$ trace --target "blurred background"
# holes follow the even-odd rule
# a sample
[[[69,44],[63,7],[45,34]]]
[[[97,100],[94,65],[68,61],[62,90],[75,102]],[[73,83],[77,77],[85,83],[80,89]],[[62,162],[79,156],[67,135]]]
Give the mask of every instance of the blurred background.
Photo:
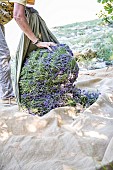
[[[67,24],[79,22],[92,20],[98,18],[96,14],[99,12],[102,7],[101,4],[97,3],[97,0],[35,0],[35,3],[34,8],[37,9],[40,15],[45,21],[49,29],[50,29],[53,27],[65,25]],[[8,45],[10,49],[11,55],[14,55],[18,44],[21,33],[21,31],[13,19],[12,21],[8,23],[5,27],[6,27],[6,38]]]

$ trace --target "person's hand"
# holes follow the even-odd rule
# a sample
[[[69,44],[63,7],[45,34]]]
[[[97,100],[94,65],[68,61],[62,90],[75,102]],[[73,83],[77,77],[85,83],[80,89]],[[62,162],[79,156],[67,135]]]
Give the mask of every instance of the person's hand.
[[[51,46],[55,46],[58,45],[52,42],[39,42],[35,45],[39,48],[47,48],[51,51],[53,50],[49,47]]]

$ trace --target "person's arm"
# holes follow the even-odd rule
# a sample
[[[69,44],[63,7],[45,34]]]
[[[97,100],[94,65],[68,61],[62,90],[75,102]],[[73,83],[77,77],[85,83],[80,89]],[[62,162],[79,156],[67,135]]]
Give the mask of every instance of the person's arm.
[[[37,42],[38,39],[32,31],[27,21],[25,14],[25,6],[15,2],[14,5],[13,17],[21,29],[25,34],[33,43]],[[51,50],[50,46],[54,46],[56,44],[52,42],[38,42],[36,45],[37,47],[42,48],[49,48],[47,49]]]

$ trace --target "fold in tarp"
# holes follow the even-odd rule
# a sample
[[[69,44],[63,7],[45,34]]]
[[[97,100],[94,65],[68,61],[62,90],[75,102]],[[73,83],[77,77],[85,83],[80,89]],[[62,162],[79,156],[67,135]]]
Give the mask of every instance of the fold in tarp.
[[[38,115],[32,115],[18,110],[18,106],[6,107],[0,107],[0,170],[67,170],[113,170],[113,67],[108,67],[110,68],[96,69],[97,70],[80,71],[76,84],[77,87],[83,89],[88,89],[93,90],[98,89],[101,94],[96,102],[92,105],[79,113],[76,110],[80,108],[72,107],[63,107],[54,109],[49,112],[40,118]]]

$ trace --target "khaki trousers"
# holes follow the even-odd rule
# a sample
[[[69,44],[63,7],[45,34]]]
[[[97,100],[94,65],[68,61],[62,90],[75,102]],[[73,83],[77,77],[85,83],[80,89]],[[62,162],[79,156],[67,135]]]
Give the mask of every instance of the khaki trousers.
[[[4,26],[0,24],[0,84],[2,91],[0,95],[1,98],[4,99],[11,97],[13,97],[14,96],[13,91],[12,83],[11,78],[11,73],[10,58],[10,54],[9,49],[6,42],[5,37],[4,30]]]

